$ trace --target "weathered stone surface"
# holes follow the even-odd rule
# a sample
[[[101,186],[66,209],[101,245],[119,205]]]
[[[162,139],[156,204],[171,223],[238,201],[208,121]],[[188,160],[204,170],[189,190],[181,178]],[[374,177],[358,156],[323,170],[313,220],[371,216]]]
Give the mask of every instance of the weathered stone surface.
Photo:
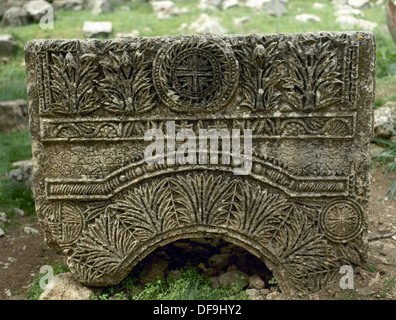
[[[177,16],[183,13],[185,13],[188,11],[185,9],[181,9],[177,6],[175,5],[173,1],[163,0],[165,1],[151,1],[152,8],[154,12],[157,15],[158,19],[167,19],[172,17]]]
[[[114,9],[111,0],[87,0],[85,6],[85,8],[91,9],[93,13],[97,15],[105,13],[112,12]]]
[[[279,17],[288,12],[285,5],[287,4],[287,0],[286,1],[282,0],[248,0],[245,5],[256,10],[264,12],[272,16]]]
[[[0,34],[0,56],[8,56],[15,52],[18,48],[18,44],[15,41],[11,35],[5,34]]]
[[[23,10],[25,10],[31,19],[35,22],[40,22],[41,18],[49,12],[52,12],[52,6],[47,1],[41,0],[33,0],[35,1],[30,1],[26,3],[23,7]]]
[[[213,267],[220,271],[221,270],[223,270],[237,261],[237,256],[232,254],[216,254],[209,258],[208,262],[210,267]]]
[[[2,21],[4,27],[14,27],[23,26],[29,24],[30,22],[28,13],[24,9],[17,7],[11,7],[4,13]]]
[[[383,138],[387,138],[391,137],[392,133],[391,128],[396,130],[396,101],[391,101],[380,107],[374,110],[374,137]]]
[[[21,99],[16,100],[8,101],[0,101],[0,132],[14,132],[22,130],[27,129],[28,125],[28,101]]]
[[[366,263],[368,204],[370,188],[370,162],[369,145],[372,132],[375,70],[375,41],[372,33],[349,32],[235,36],[188,36],[103,40],[37,40],[28,43],[25,49],[33,151],[36,210],[49,246],[61,254],[67,254],[67,263],[76,279],[85,284],[102,285],[118,283],[143,259],[157,248],[185,238],[219,238],[246,249],[266,264],[284,293],[317,290],[339,275],[340,265],[360,265]],[[217,158],[215,153],[205,159],[206,146],[188,149],[189,159],[183,158],[185,144],[182,132],[196,135],[204,129],[241,135],[240,158],[236,138],[232,155],[223,142]],[[166,141],[164,163],[152,163],[148,149],[154,141],[147,138],[147,132],[159,134],[156,143],[161,144],[161,133]],[[173,128],[178,138],[173,147]],[[162,155],[160,147],[156,156],[160,161]],[[251,133],[252,155],[248,146]],[[176,147],[180,152],[174,162]]]
[[[83,31],[84,37],[89,38],[107,38],[112,34],[113,30],[112,23],[107,21],[98,22],[96,21],[85,21],[83,27]]]
[[[84,6],[85,0],[53,0],[53,3],[54,9],[61,9],[68,10],[79,11],[84,9]]]
[[[24,160],[26,161],[21,161],[15,164],[12,165],[17,166],[19,166],[19,168],[11,170],[8,174],[10,181],[19,182],[24,183],[27,189],[32,191],[33,194],[34,177],[34,173],[33,162],[32,160]]]
[[[395,43],[396,45],[396,6],[391,0],[387,0],[386,9],[386,19],[388,28],[393,40]]]
[[[93,292],[91,289],[84,286],[78,282],[74,279],[71,273],[61,273],[53,277],[53,284],[52,288],[46,288],[40,296],[39,300],[89,300]]]
[[[205,13],[202,13],[197,20],[191,23],[188,27],[188,31],[199,34],[225,34],[227,31],[220,23],[217,17],[211,17]]]
[[[249,288],[258,289],[264,289],[265,285],[265,282],[257,275],[253,275],[248,278],[249,284]]]

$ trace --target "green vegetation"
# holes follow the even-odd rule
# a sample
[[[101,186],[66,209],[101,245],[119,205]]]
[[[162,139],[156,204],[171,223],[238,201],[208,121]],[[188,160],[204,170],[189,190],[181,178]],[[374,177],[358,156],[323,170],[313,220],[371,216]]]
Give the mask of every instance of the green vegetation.
[[[374,166],[378,162],[380,162],[383,169],[385,169],[385,173],[384,177],[391,175],[395,171],[396,167],[396,142],[389,140],[381,138],[373,138],[372,140],[378,144],[382,145],[386,148],[377,155],[372,158]],[[396,200],[396,176],[393,180],[392,184],[386,195],[391,197]],[[386,127],[393,132],[393,136],[396,136],[396,130],[389,126]]]
[[[143,290],[137,290],[134,286],[138,279],[133,277],[128,277],[122,281],[119,285],[106,288],[102,294],[93,296],[92,299],[99,300],[110,300],[114,299],[123,300],[207,300],[238,300],[247,299],[247,294],[243,291],[240,282],[236,282],[229,288],[211,288],[211,281],[206,277],[193,268],[189,268],[181,271],[181,276],[176,279],[168,279],[166,280],[158,278],[155,283],[148,283]]]
[[[197,19],[203,13],[217,18],[230,34],[307,32],[322,31],[344,31],[336,21],[332,4],[327,0],[297,0],[289,1],[288,8],[288,13],[279,18],[271,17],[246,7],[233,7],[223,11],[203,11],[197,8],[197,0],[185,0],[176,2],[176,6],[188,8],[188,13],[169,19],[158,20],[151,7],[149,2],[142,0],[132,2],[120,3],[114,2],[115,12],[95,16],[90,10],[74,11],[66,11],[60,10],[55,12],[54,29],[41,29],[38,23],[22,27],[6,28],[1,32],[12,34],[21,47],[14,56],[10,57],[10,61],[4,64],[0,64],[0,100],[10,100],[20,98],[27,98],[23,48],[28,40],[43,38],[83,38],[82,28],[84,21],[111,21],[115,32],[129,32],[137,28],[142,36],[173,35],[188,33],[188,30],[181,30],[180,26],[184,23],[189,24]],[[364,19],[378,23],[378,27],[374,30],[377,40],[378,59],[377,64],[377,90],[381,93],[377,95],[377,106],[395,98],[396,57],[394,44],[389,33],[386,28],[385,11],[380,5],[364,10]],[[295,19],[296,14],[307,13],[316,15],[321,18],[322,22],[300,22]],[[235,26],[233,18],[239,18],[249,16],[249,21],[242,26]],[[325,7],[321,9],[313,9],[314,2],[322,3]],[[122,6],[129,6],[129,11],[121,10]]]
[[[0,133],[0,211],[6,213],[10,219],[15,216],[14,208],[18,208],[24,210],[33,220],[35,215],[34,205],[34,201],[30,192],[23,183],[10,182],[4,175],[14,168],[12,165],[13,162],[31,158],[31,140],[28,130],[12,133]],[[5,228],[10,226],[6,224]]]
[[[40,281],[42,277],[47,276],[47,273],[37,273],[33,280],[33,282],[30,286],[27,293],[26,298],[26,300],[38,300],[40,296],[44,290],[42,289],[40,285]],[[53,275],[56,275],[62,273],[69,272],[70,270],[61,262],[59,262],[55,264],[49,264],[53,269]]]

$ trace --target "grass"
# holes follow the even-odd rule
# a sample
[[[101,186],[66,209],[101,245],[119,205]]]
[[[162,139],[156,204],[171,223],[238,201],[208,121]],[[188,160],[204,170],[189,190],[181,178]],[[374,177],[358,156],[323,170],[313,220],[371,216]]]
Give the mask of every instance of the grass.
[[[189,24],[194,21],[203,13],[217,18],[230,34],[304,32],[325,31],[343,31],[340,25],[336,23],[332,4],[326,0],[297,0],[289,1],[287,13],[279,18],[271,17],[247,7],[233,7],[223,11],[203,11],[197,8],[198,0],[185,0],[176,2],[177,7],[189,9],[187,13],[168,19],[159,20],[153,11],[149,2],[142,0],[137,0],[133,2],[121,3],[114,3],[115,12],[95,15],[89,10],[75,11],[55,11],[54,29],[41,29],[38,23],[20,27],[6,28],[1,32],[13,35],[20,47],[7,63],[0,65],[0,101],[22,98],[27,99],[23,48],[28,40],[42,38],[62,38],[66,39],[75,38],[83,39],[82,28],[84,21],[112,21],[114,32],[129,32],[137,28],[142,36],[174,35],[188,33],[187,29],[181,32],[180,27],[183,22]],[[376,106],[381,105],[387,101],[395,98],[396,57],[394,44],[389,33],[386,29],[385,12],[380,6],[375,6],[364,11],[365,19],[379,23],[378,27],[374,30],[377,40],[378,57],[377,70],[377,90],[382,93],[377,97]],[[322,22],[310,22],[306,23],[297,21],[294,16],[303,13],[315,14],[321,18]],[[249,21],[242,26],[235,26],[233,19],[248,16]],[[325,5],[323,9],[313,9],[313,2],[319,2]],[[121,9],[126,6],[130,7],[129,12]]]
[[[228,288],[212,288],[210,280],[193,268],[190,268],[185,270],[181,270],[181,276],[176,279],[165,279],[158,278],[156,282],[146,284],[145,288],[140,292],[136,291],[134,287],[138,279],[130,276],[123,280],[119,285],[106,288],[103,294],[91,296],[95,300],[109,300],[113,299],[126,300],[237,300],[247,299],[247,295],[243,290],[241,285],[238,281]]]
[[[0,133],[0,211],[5,212],[9,218],[13,218],[15,214],[14,212],[14,208],[18,208],[24,210],[30,218],[34,218],[34,201],[30,192],[23,183],[12,182],[3,176],[15,167],[11,166],[13,162],[31,158],[31,140],[28,130],[24,130],[16,133]]]
[[[384,146],[386,148],[372,158],[373,164],[374,166],[377,162],[381,162],[380,166],[385,170],[384,178],[391,175],[395,172],[396,166],[396,142],[389,140],[381,138],[373,138],[372,140],[376,143]],[[396,201],[396,175],[393,180],[390,188],[385,196],[391,196]],[[386,125],[387,128],[391,131],[393,136],[396,136],[396,130],[390,126]]]

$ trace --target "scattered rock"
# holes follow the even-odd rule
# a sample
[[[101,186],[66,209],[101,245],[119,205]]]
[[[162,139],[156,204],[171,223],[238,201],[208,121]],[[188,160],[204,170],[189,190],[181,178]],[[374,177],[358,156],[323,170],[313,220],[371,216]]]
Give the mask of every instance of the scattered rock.
[[[270,290],[268,289],[262,289],[258,291],[260,292],[259,293],[263,296],[265,296],[269,294],[270,292]]]
[[[33,195],[34,176],[34,172],[33,161],[31,160],[27,160],[23,161],[20,161],[16,163],[12,164],[15,166],[20,166],[19,168],[11,170],[8,174],[10,181],[19,182],[23,182],[26,187]]]
[[[396,129],[396,101],[387,102],[384,106],[379,107],[374,110],[374,137],[382,138],[386,139],[391,137],[392,133],[390,129],[386,126]]]
[[[84,37],[89,38],[108,38],[112,33],[113,32],[112,23],[107,21],[98,22],[94,21],[85,21],[83,27],[83,31]]]
[[[52,10],[52,6],[46,1],[40,0],[36,0],[34,1],[30,1],[25,4],[21,9],[25,10],[33,22],[40,22],[41,18],[45,15],[50,11]]]
[[[339,9],[334,12],[334,14],[336,17],[343,16],[359,16],[364,17],[364,14],[361,10],[350,7],[352,6],[344,5],[346,6],[341,6]]]
[[[10,133],[26,129],[28,128],[28,101],[21,99],[10,101],[4,101],[0,102],[0,132],[8,132]]]
[[[11,7],[4,13],[2,21],[4,27],[15,27],[27,25],[30,23],[29,14],[23,8],[15,7]]]
[[[348,5],[349,5],[355,8],[362,9],[370,8],[370,1],[368,0],[348,0]]]
[[[325,8],[325,4],[315,2],[313,5],[313,8],[316,9],[321,9]]]
[[[180,270],[172,270],[168,272],[167,279],[171,279],[175,280],[179,278],[182,274]]]
[[[248,300],[263,300],[263,299],[258,290],[256,289],[248,289],[244,291],[246,292],[248,296]]]
[[[239,18],[234,18],[233,21],[235,26],[242,26],[251,20],[250,19],[250,18],[246,16]]]
[[[18,49],[18,45],[14,40],[12,36],[7,34],[0,34],[0,56],[8,56],[12,54]]]
[[[8,261],[12,263],[16,262],[17,260],[17,259],[12,257],[8,257],[7,261]]]
[[[4,236],[5,234],[4,230],[0,227],[0,237]]]
[[[137,30],[132,30],[131,32],[127,33],[116,33],[115,37],[118,38],[133,38],[138,37],[140,36],[140,32]]]
[[[303,22],[307,22],[312,21],[317,22],[321,22],[321,18],[315,15],[311,14],[303,14],[295,16],[296,20]]]
[[[206,268],[204,272],[204,275],[209,278],[216,276],[217,272],[218,272],[216,268],[210,267],[211,268]]]
[[[152,1],[150,2],[152,6],[153,11],[157,14],[158,19],[165,19],[180,15],[180,14],[188,12],[187,8],[180,9],[171,1],[166,0],[164,1]]]
[[[194,22],[189,25],[188,30],[194,33],[203,34],[225,34],[227,31],[219,22],[216,18],[213,18],[204,13],[200,15],[200,17]]]
[[[348,29],[359,28],[363,30],[373,31],[378,25],[377,23],[366,20],[361,19],[351,16],[342,15],[342,16],[337,17],[336,22],[340,24],[340,26],[344,29]]]
[[[249,284],[249,288],[258,289],[264,289],[265,285],[265,282],[257,275],[252,275],[254,276],[250,276],[248,280]]]
[[[285,5],[288,1],[280,0],[248,0],[245,5],[256,10],[264,12],[269,15],[277,17],[279,17],[288,12],[286,8]]]
[[[98,15],[105,13],[111,12],[114,10],[111,0],[88,0],[86,3],[85,8],[87,9],[91,9],[93,14]]]
[[[226,288],[230,287],[235,283],[239,283],[241,286],[243,288],[248,286],[248,275],[245,273],[241,271],[237,270],[233,270],[225,273],[219,276],[219,283],[220,287]]]
[[[15,209],[13,210],[15,214],[17,214],[19,216],[25,216],[25,211],[21,209],[17,208],[13,208]]]
[[[5,223],[9,222],[8,216],[3,212],[0,212],[0,225],[4,225]]]
[[[143,263],[143,270],[147,270],[146,271],[143,275],[140,280],[141,283],[152,283],[156,282],[158,277],[161,278],[165,278],[166,273],[169,263],[165,260],[154,255],[150,255]]]
[[[219,271],[224,270],[229,266],[233,264],[237,261],[237,256],[233,254],[215,254],[209,258],[208,263],[210,267],[214,267],[215,268]]]
[[[53,5],[55,10],[60,9],[68,10],[79,11],[84,9],[84,1],[86,0],[53,0]]]
[[[25,227],[24,230],[25,233],[29,235],[39,235],[39,231],[33,228],[29,227]]]
[[[216,9],[223,10],[227,10],[227,9],[232,7],[239,6],[239,1],[237,0],[201,0],[198,6],[199,9],[204,10],[218,10]]]
[[[91,295],[94,294],[92,290],[76,281],[69,272],[67,273],[62,273],[54,276],[52,280],[52,289],[49,285],[40,296],[39,300],[89,300]]]
[[[388,0],[386,6],[386,16],[387,26],[394,42],[396,43],[396,5],[390,0]]]

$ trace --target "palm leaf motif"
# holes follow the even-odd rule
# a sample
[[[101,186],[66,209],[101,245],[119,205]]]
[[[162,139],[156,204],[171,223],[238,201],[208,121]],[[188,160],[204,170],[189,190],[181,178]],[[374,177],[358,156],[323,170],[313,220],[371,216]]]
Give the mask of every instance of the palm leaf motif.
[[[96,80],[99,75],[96,62],[96,55],[89,53],[81,55],[81,56],[71,52],[67,52],[66,54],[60,53],[58,55],[53,53],[51,56],[53,63],[49,65],[51,76],[51,84],[52,108],[53,112],[63,114],[85,114],[95,111],[99,106],[98,102],[99,97],[95,91],[94,86]]]
[[[194,224],[206,224],[211,225],[216,221],[217,225],[221,216],[227,213],[228,207],[227,199],[229,190],[233,188],[233,183],[230,178],[219,176],[200,174],[191,174],[184,176],[180,176],[175,179],[170,179],[171,189],[174,196],[174,200],[177,207],[177,211],[186,221],[187,219]]]
[[[283,208],[282,212],[274,211],[273,219],[268,219],[266,229],[271,233],[263,238],[269,241],[267,245],[277,256],[284,266],[297,286],[304,287],[308,285],[315,284],[315,289],[321,288],[331,278],[323,277],[324,274],[333,274],[339,267],[338,259],[334,250],[321,233],[319,233],[317,225],[310,221],[304,211],[304,207],[294,203],[289,203],[287,207]]]
[[[255,47],[243,45],[234,47],[234,51],[240,63],[242,81],[240,81],[241,95],[243,98],[241,105],[254,109],[269,110],[276,106],[279,102],[281,94],[280,90],[283,77],[279,67],[283,61],[279,58],[281,53],[281,49],[278,42],[267,42],[265,43],[256,45]]]
[[[308,47],[306,42],[294,42],[288,41],[290,57],[287,60],[289,75],[285,78],[286,82],[285,88],[290,90],[286,97],[286,102],[293,108],[299,110],[314,110],[327,108],[341,101],[341,97],[340,90],[342,90],[341,72],[338,69],[338,61],[337,52],[330,49],[331,44],[330,40],[326,41],[320,39]]]
[[[146,239],[150,238],[156,234],[164,231],[173,229],[182,223],[176,211],[173,197],[168,180],[165,179],[160,182],[142,186],[135,188],[127,193],[120,199],[119,198],[111,208],[119,213],[119,217],[125,226],[131,229],[139,239]]]
[[[99,83],[100,91],[104,93],[105,99],[104,103],[106,109],[112,112],[119,113],[127,111],[142,112],[151,109],[155,104],[155,96],[152,92],[153,87],[151,79],[151,62],[144,60],[144,49],[137,47],[130,51],[115,52],[111,51],[98,63],[102,66],[104,77]]]
[[[110,210],[106,210],[106,212],[98,217],[93,224],[90,224],[84,232],[73,253],[70,257],[71,260],[69,265],[74,272],[79,275],[82,280],[100,279],[101,276],[113,273],[131,252],[137,243],[137,240],[129,229],[124,226],[118,216],[111,214]],[[85,267],[77,270],[75,266],[79,264]]]

